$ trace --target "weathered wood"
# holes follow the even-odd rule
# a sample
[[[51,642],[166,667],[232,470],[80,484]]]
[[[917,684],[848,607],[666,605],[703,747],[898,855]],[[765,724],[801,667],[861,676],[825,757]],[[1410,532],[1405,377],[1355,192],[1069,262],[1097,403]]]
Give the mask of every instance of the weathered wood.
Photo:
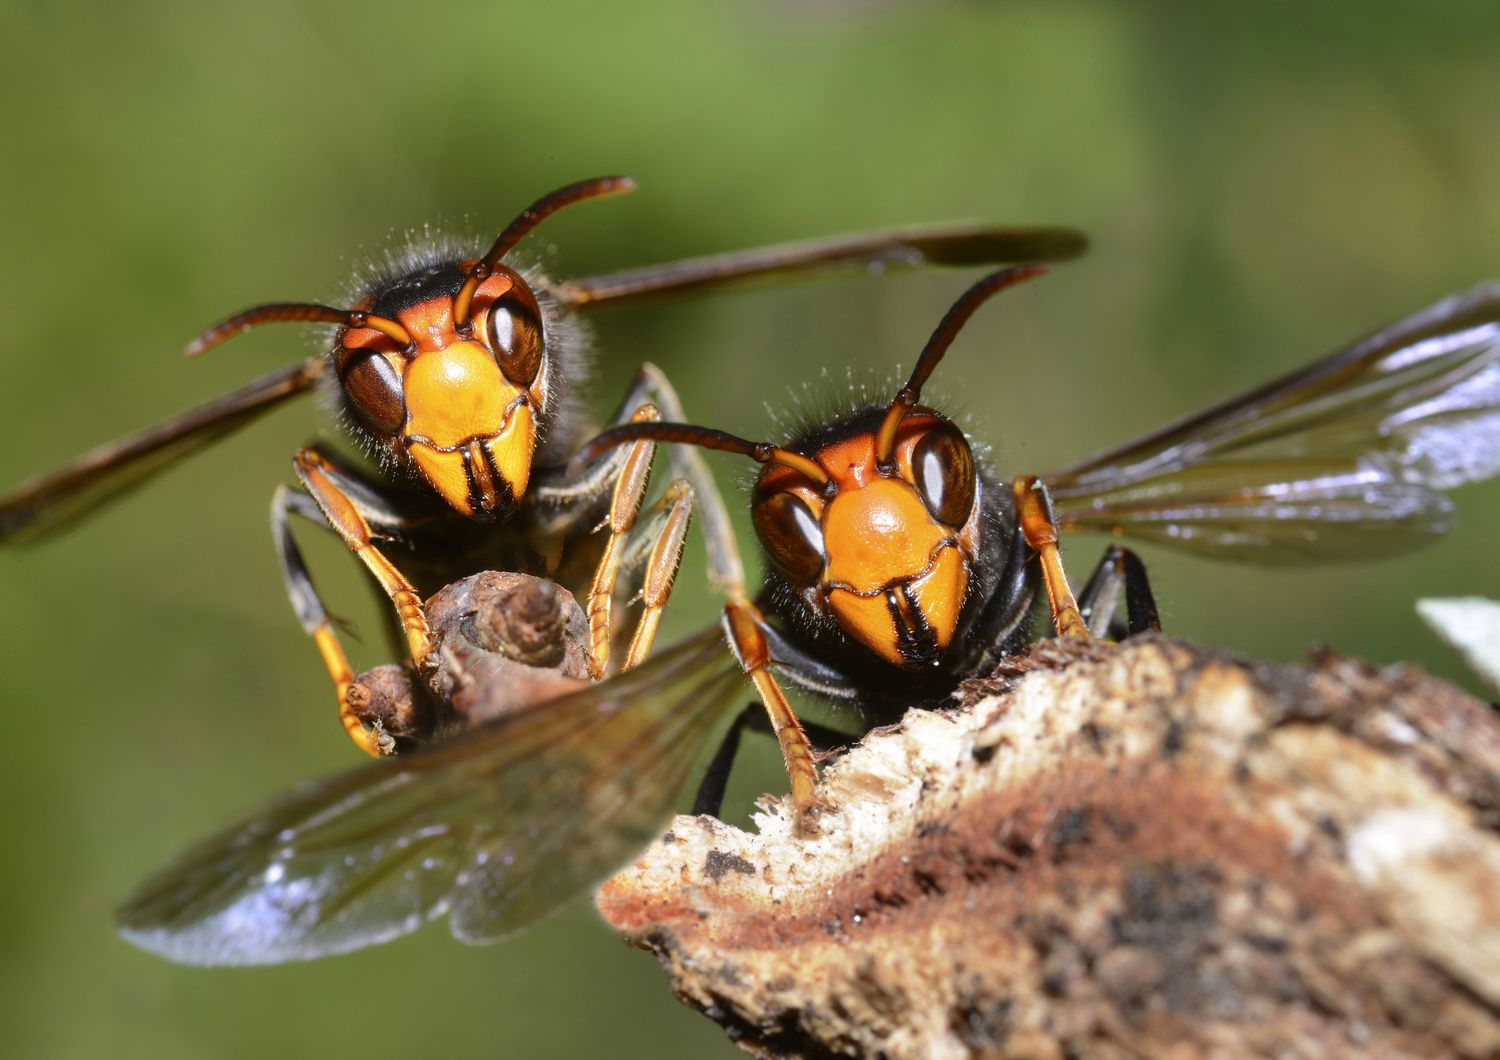
[[[425,603],[434,646],[419,676],[409,664],[384,664],[358,675],[349,692],[350,705],[359,719],[390,737],[399,751],[444,738],[469,726],[535,705],[583,687],[588,681],[590,652],[587,619],[571,594],[552,581],[521,574],[485,571],[447,585]]]
[[[745,1050],[765,1056],[1094,1056],[1500,1056],[1500,721],[1490,706],[1406,666],[1381,669],[1328,654],[1307,668],[1261,665],[1171,639],[1141,638],[1119,647],[1041,645],[1022,674],[971,685],[961,710],[910,713],[898,728],[872,735],[824,773],[831,810],[814,839],[797,835],[785,800],[763,801],[754,835],[709,818],[686,818],[597,894],[598,909],[630,941],[658,954],[679,997],[719,1022]]]

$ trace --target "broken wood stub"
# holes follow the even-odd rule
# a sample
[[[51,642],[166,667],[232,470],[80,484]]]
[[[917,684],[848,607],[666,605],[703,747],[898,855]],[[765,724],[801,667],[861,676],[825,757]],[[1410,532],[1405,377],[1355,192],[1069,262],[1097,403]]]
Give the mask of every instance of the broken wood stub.
[[[824,772],[830,809],[813,839],[797,832],[786,800],[764,800],[754,835],[705,817],[687,817],[596,895],[598,909],[631,942],[657,953],[678,996],[717,1021],[746,1050],[764,1056],[1441,1056],[1500,1056],[1500,723],[1491,707],[1421,673],[1325,656],[1309,668],[1264,666],[1162,637],[1115,646],[1042,644],[1012,682],[977,682],[961,710],[910,713],[896,730],[874,734]]]
[[[390,737],[394,750],[407,750],[500,715],[526,709],[583,686],[589,679],[590,641],[586,617],[572,595],[552,581],[522,574],[485,571],[448,585],[425,603],[434,646],[418,672],[409,664],[384,664],[358,675],[348,694],[351,707],[363,723]]]

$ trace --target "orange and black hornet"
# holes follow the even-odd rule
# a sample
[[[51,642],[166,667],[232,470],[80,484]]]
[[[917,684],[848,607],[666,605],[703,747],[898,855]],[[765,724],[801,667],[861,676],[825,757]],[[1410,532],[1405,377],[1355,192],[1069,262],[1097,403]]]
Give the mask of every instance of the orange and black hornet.
[[[420,666],[432,647],[421,594],[486,567],[553,578],[587,603],[594,676],[632,667],[646,656],[671,587],[694,505],[705,531],[713,577],[727,584],[741,579],[724,506],[696,453],[673,459],[677,477],[655,505],[644,509],[653,447],[649,440],[569,472],[566,459],[596,426],[587,415],[587,340],[578,312],[650,297],[837,267],[914,267],[1065,258],[1081,251],[1085,240],[1072,230],[966,224],[918,227],[748,250],[560,282],[513,258],[519,242],[550,214],[571,204],[633,190],[629,177],[601,177],[568,185],[537,200],[510,223],[486,250],[435,241],[412,246],[358,290],[349,307],[275,302],[234,314],[194,339],[186,353],[195,357],[250,329],[279,321],[333,326],[328,353],[304,360],[132,438],[109,444],[0,498],[0,545],[41,537],[321,381],[331,392],[356,443],[377,467],[365,470],[316,446],[298,449],[293,462],[300,490],[277,489],[272,506],[273,533],[293,609],[320,651],[337,691],[341,724],[354,743],[373,756],[398,749],[390,734],[365,726],[347,700],[354,675],[289,529],[292,515],[332,529],[364,564],[393,606],[411,662]],[[655,366],[645,364],[619,406],[614,423],[683,416],[675,391]],[[616,624],[612,617],[627,557],[649,552],[639,583],[645,605],[622,661],[610,659]]]
[[[765,584],[756,599],[731,597],[723,618],[734,653],[756,684],[780,741],[798,805],[816,805],[812,754],[774,675],[817,694],[875,710],[943,700],[964,679],[984,675],[1046,628],[1066,637],[1122,635],[1160,627],[1144,566],[1130,550],[1112,544],[1076,599],[1060,559],[1059,536],[1083,529],[1148,539],[1212,555],[1274,563],[1315,563],[1387,554],[1432,538],[1450,525],[1453,506],[1442,491],[1500,471],[1500,284],[1451,297],[1302,370],[1061,472],[1004,479],[983,464],[960,428],[939,410],[919,404],[922,389],[963,324],[993,294],[1042,273],[1038,266],[1020,266],[992,274],[968,289],[939,324],[894,399],[807,428],[780,445],[670,421],[621,425],[592,440],[577,456],[580,464],[617,445],[652,439],[744,454],[763,465],[751,493],[752,522],[766,559]]]
[[[806,735],[781,694],[781,680],[844,702],[877,709],[942,698],[963,677],[984,675],[1001,656],[1052,627],[1071,636],[1118,636],[1156,624],[1144,570],[1115,544],[1075,601],[1059,557],[1059,537],[1087,530],[1149,539],[1229,558],[1301,564],[1384,554],[1430,540],[1450,525],[1453,507],[1443,491],[1500,471],[1500,283],[1454,295],[1297,372],[1055,474],[1004,479],[989,468],[954,421],[920,399],[924,385],[970,312],[995,292],[1036,274],[1024,268],[991,275],[965,294],[940,324],[896,397],[808,427],[780,446],[675,423],[638,423],[605,432],[578,455],[584,469],[609,448],[653,438],[746,453],[763,464],[751,501],[755,530],[768,559],[765,588],[754,598],[732,581],[724,617],[735,656],[724,650],[722,630],[712,626],[607,680],[400,756],[306,785],[191,848],[136,891],[119,911],[121,929],[132,942],[176,961],[206,964],[267,963],[315,958],[393,939],[440,915],[464,942],[498,941],[535,922],[623,864],[667,822],[686,771],[708,735],[743,703],[744,668],[769,707],[802,811],[817,807],[817,782]],[[700,789],[700,807],[717,803],[745,714],[739,715]]]

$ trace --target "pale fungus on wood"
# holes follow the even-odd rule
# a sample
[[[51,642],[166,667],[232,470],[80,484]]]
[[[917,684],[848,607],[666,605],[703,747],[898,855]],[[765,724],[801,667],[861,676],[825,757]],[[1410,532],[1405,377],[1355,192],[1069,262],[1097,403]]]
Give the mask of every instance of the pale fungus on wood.
[[[814,838],[798,833],[785,800],[764,800],[750,833],[706,817],[686,817],[596,894],[597,908],[626,939],[657,954],[677,995],[721,1024],[746,1051],[765,1056],[1017,1057],[1366,1056],[1500,1056],[1500,717],[1492,707],[1409,667],[1380,668],[1327,654],[1305,668],[1262,665],[1171,639],[1147,637],[1116,645],[1043,643],[1009,675],[970,684],[955,710],[910,712],[899,726],[871,735],[824,771],[827,811]]]

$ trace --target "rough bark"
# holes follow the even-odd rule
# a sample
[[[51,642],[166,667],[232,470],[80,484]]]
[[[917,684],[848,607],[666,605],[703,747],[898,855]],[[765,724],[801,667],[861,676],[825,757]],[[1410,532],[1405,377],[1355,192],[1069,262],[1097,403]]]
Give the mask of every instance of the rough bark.
[[[628,941],[657,953],[678,996],[716,1021],[747,1051],[764,1056],[1056,1057],[1317,1056],[1500,1056],[1500,723],[1492,707],[1406,666],[1381,669],[1328,654],[1309,667],[1264,666],[1174,640],[1144,637],[1120,646],[1043,644],[1017,672],[968,687],[958,710],[910,713],[895,729],[872,734],[824,772],[825,791],[832,805],[814,839],[797,834],[785,800],[763,800],[753,834],[708,818],[686,817],[596,895],[597,908]]]

